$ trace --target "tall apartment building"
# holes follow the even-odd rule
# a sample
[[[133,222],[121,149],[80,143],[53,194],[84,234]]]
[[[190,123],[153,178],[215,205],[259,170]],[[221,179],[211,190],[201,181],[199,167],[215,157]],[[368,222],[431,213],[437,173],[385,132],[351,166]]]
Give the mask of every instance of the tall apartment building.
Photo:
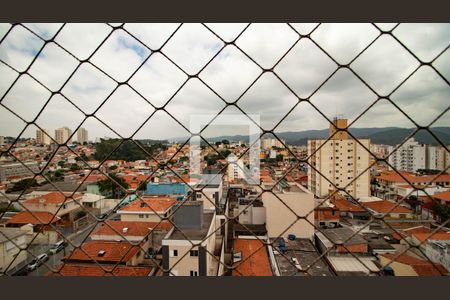
[[[77,132],[77,140],[79,144],[83,144],[88,142],[88,131],[84,128],[81,127]]]
[[[427,158],[426,156],[427,166],[426,164],[427,169],[435,170],[439,170],[442,171],[447,169],[450,165],[450,154],[444,147],[440,146],[428,146],[427,149]]]
[[[370,149],[370,139],[358,139],[359,143],[354,140],[349,138],[346,131],[336,131],[339,129],[347,129],[347,119],[336,119],[330,125],[329,132],[330,140],[318,139],[308,140],[308,156],[310,156],[309,162],[315,169],[308,167],[308,187],[317,197],[323,197],[329,194],[335,189],[333,184],[337,187],[346,187],[345,190],[355,198],[365,197],[370,195],[370,173],[367,169],[370,162],[370,154],[365,148]],[[357,180],[353,180],[358,176]]]
[[[268,149],[273,147],[284,148],[283,144],[284,143],[285,145],[285,141],[283,140],[281,140],[283,143],[281,143],[280,140],[274,138],[266,138],[261,140],[261,145],[262,149]]]
[[[51,139],[48,133],[48,130],[42,130],[38,129],[37,131],[36,129],[36,143],[38,144],[47,145],[51,144]]]
[[[62,144],[67,143],[65,142],[71,143],[71,137],[70,139],[68,138],[72,135],[72,131],[70,128],[66,127],[61,127],[63,128],[56,129],[55,132],[55,139],[58,144]]]
[[[411,172],[415,172],[420,169],[426,169],[426,146],[418,143],[414,138],[410,138],[393,153],[394,149],[399,146],[390,147],[389,151],[391,154],[388,159],[391,166],[390,169],[393,169]]]
[[[235,154],[231,154],[227,157],[227,161],[229,164],[227,167],[227,171],[228,179],[231,180],[235,180],[241,178],[245,178],[245,174],[244,172],[245,168],[243,160],[238,158]]]
[[[4,136],[0,136],[0,145],[3,145],[5,142]]]
[[[393,152],[389,158],[389,162],[392,166],[391,169],[395,168],[396,170],[403,171],[416,172],[420,169],[441,170],[445,170],[449,165],[450,156],[446,149],[441,146],[435,146],[419,144],[414,138],[410,138],[394,152]],[[397,146],[389,148],[391,153]]]

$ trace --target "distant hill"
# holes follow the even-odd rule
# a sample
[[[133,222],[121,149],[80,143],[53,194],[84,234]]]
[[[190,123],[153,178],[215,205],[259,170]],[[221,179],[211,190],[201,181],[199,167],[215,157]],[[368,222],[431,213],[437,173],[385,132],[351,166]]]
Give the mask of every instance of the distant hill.
[[[395,145],[400,143],[415,130],[411,128],[383,127],[385,128],[351,128],[350,133],[358,138],[369,138],[373,144],[380,144]],[[328,137],[328,129],[321,130],[312,130],[293,132],[284,132],[276,133],[277,136],[285,140],[288,144],[295,145],[306,145],[308,139],[323,139]],[[450,127],[434,127],[430,130],[445,144],[450,146]],[[438,143],[432,135],[426,131],[421,130],[414,135],[414,138],[420,143],[434,145],[438,145]],[[232,142],[236,142],[241,141],[248,142],[248,136],[236,135],[234,136],[221,136],[207,139],[211,142],[219,141],[226,139]]]

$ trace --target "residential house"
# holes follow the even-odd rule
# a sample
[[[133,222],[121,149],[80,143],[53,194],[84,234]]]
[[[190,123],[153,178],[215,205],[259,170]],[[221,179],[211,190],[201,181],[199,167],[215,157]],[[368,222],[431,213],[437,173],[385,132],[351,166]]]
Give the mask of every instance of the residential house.
[[[372,201],[360,203],[375,215],[378,216],[383,216],[384,219],[413,219],[414,217],[413,211],[407,208],[402,206],[397,203],[386,200],[382,200],[378,201]]]
[[[216,238],[220,235],[220,231],[216,227],[216,215],[214,210],[204,210],[203,205],[201,201],[188,201],[176,208],[173,221],[176,225],[166,236],[162,242],[163,264],[162,266],[165,271],[165,275],[176,276],[217,276],[218,272],[223,238]]]
[[[176,198],[168,197],[146,197],[146,196],[141,199],[136,200],[121,208],[116,212],[120,217],[120,221],[140,221],[155,222],[159,222],[165,217],[169,217],[172,206],[177,202]]]
[[[447,270],[440,264],[432,264],[431,262],[417,258],[407,254],[383,254],[379,256],[380,263],[384,269],[388,266],[393,270],[395,276],[440,276],[448,274]]]
[[[21,204],[28,210],[34,212],[46,212],[55,215],[61,219],[60,223],[65,226],[71,226],[74,220],[78,219],[78,214],[82,209],[80,203],[82,196],[80,193],[75,193],[72,197],[72,193],[48,192],[38,193],[36,192],[31,199],[21,200]]]
[[[145,255],[145,251],[138,245],[133,245],[124,241],[107,241],[91,240],[83,243],[80,248],[75,248],[75,250],[64,258],[64,262],[73,263],[91,263],[95,260],[96,263],[103,264],[113,264],[132,266],[137,266],[144,263]]]

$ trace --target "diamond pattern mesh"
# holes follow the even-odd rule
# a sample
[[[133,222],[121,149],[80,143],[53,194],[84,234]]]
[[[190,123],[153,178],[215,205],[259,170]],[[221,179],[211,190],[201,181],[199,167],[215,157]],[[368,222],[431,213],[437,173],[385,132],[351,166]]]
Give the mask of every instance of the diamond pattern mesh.
[[[383,104],[396,113],[399,119],[406,120],[416,129],[408,136],[426,132],[449,153],[448,149],[432,129],[450,109],[447,100],[434,117],[424,122],[419,113],[395,100],[400,90],[424,70],[444,83],[441,88],[448,91],[448,79],[439,66],[448,54],[448,41],[433,53],[425,52],[408,38],[404,38],[405,30],[401,25],[342,25],[343,41],[353,46],[348,52],[331,47],[326,36],[333,33],[329,24],[260,24],[234,25],[224,30],[224,25],[211,24],[149,25],[127,24],[96,24],[84,25],[86,36],[91,32],[102,36],[102,40],[86,39],[82,48],[76,46],[78,37],[72,24],[53,25],[45,32],[36,24],[14,24],[5,26],[5,33],[0,32],[0,72],[14,75],[3,83],[5,87],[0,99],[1,113],[18,123],[14,141],[1,149],[1,157],[11,157],[34,174],[33,179],[45,179],[67,204],[72,200],[83,216],[76,225],[81,231],[70,232],[58,225],[58,211],[65,209],[63,204],[49,216],[37,213],[21,203],[32,182],[16,196],[0,192],[8,202],[0,217],[7,221],[9,208],[18,207],[37,219],[36,235],[24,245],[14,238],[0,231],[4,238],[28,254],[28,262],[47,249],[36,247],[36,243],[49,228],[68,244],[64,254],[68,260],[81,255],[105,275],[120,275],[124,259],[137,253],[147,253],[144,242],[158,234],[158,227],[169,223],[186,242],[186,252],[170,267],[161,263],[157,255],[146,256],[156,274],[173,274],[173,270],[201,246],[207,259],[218,265],[217,275],[244,275],[241,270],[260,269],[251,261],[269,248],[274,249],[281,260],[295,269],[295,275],[314,275],[314,270],[335,247],[330,247],[301,268],[280,245],[280,238],[299,222],[306,222],[367,269],[369,274],[381,274],[368,266],[364,258],[355,254],[347,243],[372,225],[381,224],[401,238],[404,248],[392,257],[386,267],[403,254],[413,251],[427,260],[443,276],[443,270],[427,256],[422,247],[432,235],[445,228],[449,220],[441,220],[440,224],[429,232],[420,244],[413,243],[388,221],[388,215],[418,191],[433,199],[425,188],[434,184],[434,180],[449,170],[442,170],[429,182],[417,187],[403,172],[393,171],[415,188],[382,215],[375,214],[348,192],[348,187],[378,162],[393,167],[388,159],[404,142],[385,157],[375,154],[349,130]],[[170,161],[183,155],[183,147],[189,145],[190,138],[199,136],[207,148],[224,158],[217,146],[204,136],[215,117],[198,133],[191,132],[183,114],[173,109],[186,104],[185,96],[194,85],[201,87],[214,105],[216,117],[230,109],[246,116],[261,129],[261,137],[269,135],[278,140],[295,160],[271,186],[258,184],[257,195],[245,207],[250,208],[261,194],[269,194],[292,214],[293,220],[278,236],[266,239],[251,226],[238,221],[245,209],[236,214],[220,214],[225,210],[200,187],[187,186],[190,194],[198,194],[221,215],[223,222],[198,240],[191,233],[178,227],[172,218],[189,199],[185,198],[168,214],[162,214],[147,203],[140,193],[129,191],[120,184],[119,179],[107,172],[108,159],[131,142],[156,168],[140,180],[146,183],[163,171],[171,172],[178,181],[185,182],[186,178],[174,171]],[[327,96],[327,89],[338,76],[348,76],[359,90],[371,101],[355,107],[360,113],[345,129],[338,129],[335,134],[344,131],[373,158],[368,168],[358,174],[345,186],[338,186],[310,162],[320,147],[308,156],[300,156],[278,136],[280,125],[296,119],[296,113],[307,107],[328,126],[332,121],[333,114],[319,99]],[[108,131],[120,140],[113,151],[96,165],[65,143],[56,144],[49,153],[44,166],[34,169],[19,157],[20,139],[29,128],[42,129],[40,119],[53,117],[47,113],[52,106],[71,116],[73,132],[70,138],[88,121]],[[139,203],[157,215],[159,220],[145,234],[144,241],[133,239],[107,222],[119,205],[100,217],[82,204],[78,195],[91,176],[102,176],[118,186],[118,192],[123,199],[134,195]],[[326,180],[334,191],[301,216],[274,191],[289,176],[306,165]],[[346,240],[333,240],[325,230],[310,220],[314,210],[339,194],[353,200],[354,205],[370,216]],[[190,137],[179,145],[171,158],[164,160],[137,140],[145,128],[156,128],[161,117]],[[259,242],[238,261],[225,260],[204,246],[212,235],[217,236],[226,227],[230,230],[238,227]],[[64,193],[54,181],[55,173],[48,173],[49,166],[61,153],[74,154],[79,166],[89,172],[73,192]],[[89,236],[101,226],[115,232],[125,245],[115,263],[104,265],[98,255],[89,251]],[[368,53],[376,53],[386,44],[395,48],[397,53],[406,53],[405,65],[394,66],[388,71],[397,76],[388,84],[382,83],[383,72],[374,65],[372,73],[361,67],[370,60]],[[249,94],[265,90],[267,82],[276,82],[278,88],[268,92],[274,97],[287,91],[289,98],[280,102],[273,100],[272,105],[278,120],[267,122],[264,118],[265,111],[256,111]],[[10,98],[11,91],[22,91],[33,84],[33,101],[39,102],[40,110],[25,109],[28,104],[15,102],[27,100]],[[27,44],[24,51],[32,51],[31,59],[7,58],[1,52],[8,47],[18,47],[18,42]],[[67,260],[56,262],[54,256],[44,263],[47,269],[43,275],[50,273],[61,275]],[[122,52],[107,60],[107,54],[114,50],[111,41],[128,44],[136,53]],[[77,98],[76,90],[95,88],[95,83],[102,84],[104,89],[88,99]],[[18,270],[14,262],[17,257],[1,270],[2,275],[16,275]],[[234,75],[243,65],[250,70],[242,80],[236,81]],[[195,48],[184,47],[185,36],[195,34]],[[289,77],[289,68],[298,63],[299,78]],[[49,63],[41,57],[54,57],[63,62],[61,66]],[[261,112],[261,124],[256,123],[249,115]],[[229,55],[238,59],[239,65],[227,64]],[[234,189],[228,189],[228,199],[237,199]],[[123,118],[117,119],[110,112],[123,112]],[[317,60],[324,62],[320,70],[315,72]],[[232,86],[217,85],[220,80],[230,82]],[[239,156],[244,157],[250,149],[250,144]],[[139,274],[139,268],[135,268],[130,275]],[[210,181],[222,176],[217,173]],[[355,26],[352,32],[345,26]],[[220,170],[227,171],[227,163]],[[157,91],[156,96],[148,90]],[[82,78],[96,78],[89,81]],[[82,84],[75,84],[77,78]]]

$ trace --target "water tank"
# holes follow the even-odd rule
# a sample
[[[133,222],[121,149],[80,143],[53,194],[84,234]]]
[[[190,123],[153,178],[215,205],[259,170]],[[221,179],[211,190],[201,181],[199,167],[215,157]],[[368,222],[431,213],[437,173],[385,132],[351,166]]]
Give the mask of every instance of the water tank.
[[[295,239],[296,241],[296,235],[292,234],[289,234],[288,236],[288,240],[294,241]]]

